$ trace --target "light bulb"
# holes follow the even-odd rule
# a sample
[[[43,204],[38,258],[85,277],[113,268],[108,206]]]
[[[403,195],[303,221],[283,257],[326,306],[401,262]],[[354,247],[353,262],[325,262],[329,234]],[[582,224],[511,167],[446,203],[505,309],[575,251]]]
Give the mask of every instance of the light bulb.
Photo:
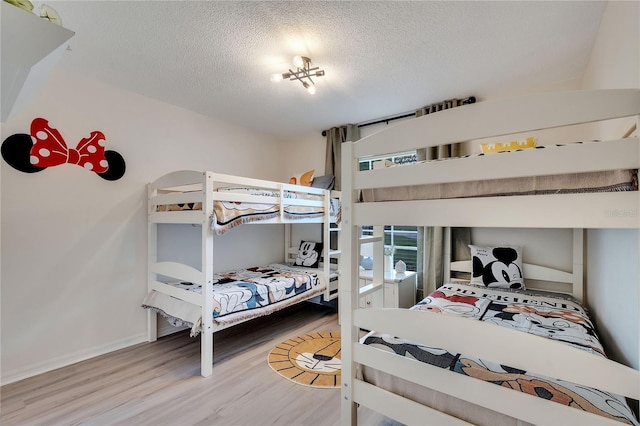
[[[312,95],[316,93],[316,89],[314,84],[313,83],[308,85],[307,84],[306,88],[308,92],[308,93]]]
[[[271,79],[272,82],[278,82],[284,79],[282,74],[272,74]]]
[[[303,68],[304,66],[304,61],[302,57],[298,55],[293,58],[293,64],[298,68]]]

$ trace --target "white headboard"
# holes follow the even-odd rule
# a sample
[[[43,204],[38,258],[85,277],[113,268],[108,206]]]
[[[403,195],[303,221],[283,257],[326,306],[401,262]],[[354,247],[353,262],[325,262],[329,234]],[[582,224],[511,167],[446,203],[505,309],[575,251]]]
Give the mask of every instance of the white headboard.
[[[573,253],[572,272],[568,272],[543,266],[526,263],[523,263],[523,274],[525,279],[545,282],[546,283],[561,283],[571,285],[571,295],[584,304],[586,304],[584,288],[584,230],[576,227],[573,231]],[[452,272],[460,272],[471,273],[472,269],[472,264],[471,260],[459,261],[451,261],[451,228],[446,227],[445,230],[444,275],[448,280],[452,280]],[[560,292],[564,293],[566,291],[546,287],[540,288],[525,282],[525,286],[529,289]]]

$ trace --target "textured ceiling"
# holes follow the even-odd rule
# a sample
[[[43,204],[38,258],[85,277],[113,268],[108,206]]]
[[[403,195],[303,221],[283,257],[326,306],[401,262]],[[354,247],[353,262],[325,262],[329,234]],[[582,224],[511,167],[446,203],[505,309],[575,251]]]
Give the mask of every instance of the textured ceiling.
[[[590,1],[485,2],[313,1],[304,2],[230,1],[57,1],[50,3],[62,17],[64,26],[76,32],[60,65],[106,83],[229,122],[236,123],[286,140],[345,123],[359,123],[411,110],[444,99],[474,95],[480,98],[527,90],[582,77],[607,3]],[[324,68],[326,75],[316,80],[317,94],[309,95],[298,82],[271,83],[270,76],[290,69],[293,55],[310,56],[313,66]]]

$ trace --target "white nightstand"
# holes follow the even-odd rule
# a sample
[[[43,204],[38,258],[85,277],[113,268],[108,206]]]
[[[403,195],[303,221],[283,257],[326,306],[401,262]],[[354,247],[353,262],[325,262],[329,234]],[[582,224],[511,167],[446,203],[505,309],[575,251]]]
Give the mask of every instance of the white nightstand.
[[[417,277],[416,272],[412,271],[407,271],[401,274],[393,270],[385,273],[383,287],[360,298],[360,308],[374,307],[397,308],[409,308],[415,304],[416,281]],[[373,280],[373,270],[360,270],[360,288],[372,284]]]

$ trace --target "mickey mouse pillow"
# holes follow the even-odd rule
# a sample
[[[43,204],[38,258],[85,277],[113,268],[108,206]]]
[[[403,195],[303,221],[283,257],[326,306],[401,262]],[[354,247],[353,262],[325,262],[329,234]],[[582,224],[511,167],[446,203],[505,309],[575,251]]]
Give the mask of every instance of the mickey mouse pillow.
[[[491,288],[525,289],[522,268],[522,257],[519,247],[485,247],[470,245],[472,260],[472,274],[471,283]]]
[[[323,243],[305,241],[301,241],[296,259],[294,265],[298,266],[302,266],[314,268],[318,268],[323,247]]]

